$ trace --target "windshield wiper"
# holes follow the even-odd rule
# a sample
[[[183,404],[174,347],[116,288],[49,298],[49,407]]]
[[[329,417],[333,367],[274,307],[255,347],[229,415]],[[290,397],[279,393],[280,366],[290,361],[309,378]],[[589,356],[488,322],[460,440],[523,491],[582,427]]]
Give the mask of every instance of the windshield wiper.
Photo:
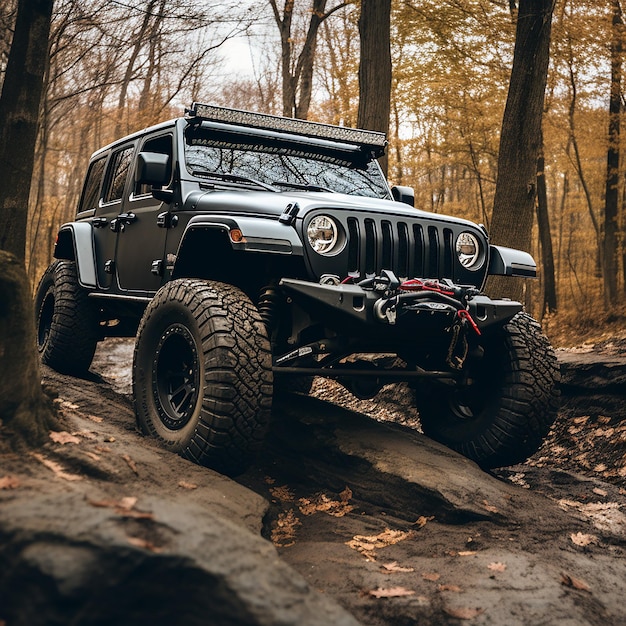
[[[327,192],[334,193],[333,190],[326,187],[310,184],[296,183],[285,181],[272,181],[272,185],[277,186],[281,186],[296,189],[301,189],[311,191]]]
[[[276,192],[279,190],[271,185],[255,179],[237,174],[229,173],[217,172],[202,170],[192,170],[191,175],[208,178],[216,178],[221,180],[245,183],[250,183],[258,187],[269,191]]]

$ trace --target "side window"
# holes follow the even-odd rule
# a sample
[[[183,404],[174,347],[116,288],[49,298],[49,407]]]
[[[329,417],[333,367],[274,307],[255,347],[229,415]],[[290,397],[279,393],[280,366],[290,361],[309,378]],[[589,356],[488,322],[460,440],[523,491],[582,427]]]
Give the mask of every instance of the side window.
[[[169,175],[171,180],[171,175],[173,155],[173,148],[172,150],[173,139],[171,134],[167,134],[162,136],[150,139],[141,147],[141,152],[150,152],[168,155],[170,157],[169,166]],[[135,195],[143,195],[152,193],[150,185],[144,184],[136,184],[134,192]]]
[[[91,163],[85,181],[80,202],[78,208],[78,213],[97,208],[100,197],[100,189],[106,161],[106,157],[103,157]]]
[[[110,170],[110,175],[104,201],[107,203],[122,199],[124,188],[131,162],[134,147],[132,146],[119,151],[113,155]]]

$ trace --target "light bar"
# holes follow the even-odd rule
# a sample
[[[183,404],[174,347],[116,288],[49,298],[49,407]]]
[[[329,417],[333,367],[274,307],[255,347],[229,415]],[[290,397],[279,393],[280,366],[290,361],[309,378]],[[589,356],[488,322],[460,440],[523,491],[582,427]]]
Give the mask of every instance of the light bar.
[[[198,103],[193,103],[191,109],[186,111],[188,119],[194,118],[251,127],[268,130],[284,132],[354,144],[373,149],[378,153],[382,154],[387,143],[385,133],[324,124],[301,119],[281,117],[277,116],[227,108],[218,106]]]

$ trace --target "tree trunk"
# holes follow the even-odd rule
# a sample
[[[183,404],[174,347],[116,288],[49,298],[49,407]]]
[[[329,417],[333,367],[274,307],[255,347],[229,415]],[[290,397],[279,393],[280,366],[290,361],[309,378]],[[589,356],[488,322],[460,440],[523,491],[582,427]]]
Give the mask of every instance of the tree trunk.
[[[43,87],[44,71],[47,63],[48,43],[53,0],[19,0],[14,35],[0,100],[0,181],[0,249],[9,251],[22,261],[25,257],[28,205],[37,133],[39,109]]]
[[[537,159],[540,147],[541,123],[548,66],[553,0],[520,0],[517,18],[515,48],[509,90],[503,119],[498,161],[498,171],[491,228],[491,237],[494,243],[530,251],[531,247],[537,176]],[[490,287],[498,294],[521,300],[523,293],[522,281],[500,278],[490,281]]]
[[[23,443],[37,445],[45,441],[48,430],[54,421],[51,403],[41,388],[29,283],[24,266],[28,203],[33,167],[38,117],[48,50],[48,42],[53,0],[19,0],[14,35],[0,101],[0,182],[0,247],[7,251],[0,250],[0,425],[16,448]]]
[[[557,309],[557,299],[555,275],[555,268],[550,223],[547,196],[547,188],[545,176],[545,160],[543,150],[543,141],[541,141],[539,156],[537,162],[537,220],[541,247],[542,263],[543,295],[540,318],[546,313],[554,313]]]
[[[359,21],[360,44],[359,87],[359,102],[357,127],[388,133],[389,127],[392,72],[390,38],[391,0],[362,0]],[[384,172],[387,175],[388,160],[386,155],[379,160]]]
[[[618,200],[620,145],[621,80],[622,66],[622,48],[621,39],[623,27],[621,8],[619,0],[611,0],[612,10],[611,67],[611,84],[609,108],[607,164],[606,177],[604,223],[604,234],[602,243],[604,292],[606,304],[610,305],[615,304],[618,296]]]
[[[23,264],[14,255],[0,250],[0,425],[14,447],[19,448],[24,442],[30,445],[39,445],[46,441],[48,430],[55,424],[51,400],[42,392],[38,357],[35,347],[35,334],[29,285]]]

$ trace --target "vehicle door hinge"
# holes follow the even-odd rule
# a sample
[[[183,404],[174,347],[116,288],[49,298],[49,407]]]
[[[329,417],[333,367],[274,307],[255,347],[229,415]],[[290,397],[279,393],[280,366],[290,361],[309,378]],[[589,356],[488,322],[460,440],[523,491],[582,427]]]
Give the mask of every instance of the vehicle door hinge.
[[[107,260],[104,264],[104,269],[105,273],[112,274],[114,273],[115,267],[115,261],[113,260]]]
[[[157,217],[157,226],[161,228],[172,228],[176,226],[180,217],[177,216],[168,211],[160,213]]]
[[[160,259],[152,261],[151,268],[151,273],[157,276],[162,276],[163,272],[163,260]]]

